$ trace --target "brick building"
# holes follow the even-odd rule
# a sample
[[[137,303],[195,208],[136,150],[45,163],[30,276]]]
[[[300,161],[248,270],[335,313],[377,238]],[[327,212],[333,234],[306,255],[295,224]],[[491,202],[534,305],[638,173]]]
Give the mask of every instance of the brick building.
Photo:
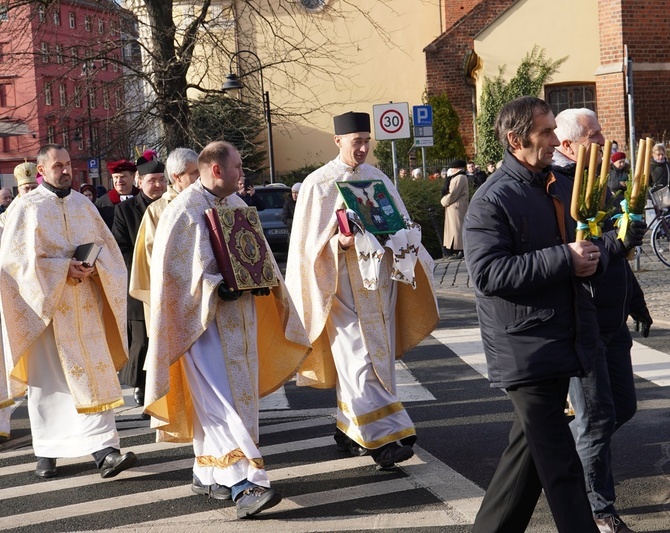
[[[523,56],[536,45],[548,51],[547,56],[553,59],[566,58],[559,71],[545,87],[543,97],[558,111],[568,107],[591,107],[597,112],[606,137],[627,145],[629,140],[628,111],[624,57],[624,47],[633,61],[634,99],[634,132],[637,139],[648,135],[658,141],[668,141],[670,137],[670,48],[670,19],[667,15],[667,3],[662,0],[652,0],[642,3],[631,0],[600,0],[553,2],[542,0],[444,0],[445,32],[425,47],[428,94],[447,93],[461,120],[461,133],[469,155],[474,156],[476,137],[474,121],[484,76],[494,77],[500,65],[507,65],[505,76],[510,79]],[[588,28],[577,31],[572,27],[586,21]]]
[[[61,143],[69,150],[73,165],[73,188],[84,182],[99,184],[104,177],[89,171],[89,161],[96,161],[93,166],[104,167],[104,159],[128,155],[128,150],[119,142],[123,139],[122,112],[124,106],[123,57],[128,13],[111,0],[62,0],[58,2],[11,6],[0,11],[0,143],[0,177],[4,187],[14,187],[13,167],[25,159],[34,161],[39,146],[49,142]]]

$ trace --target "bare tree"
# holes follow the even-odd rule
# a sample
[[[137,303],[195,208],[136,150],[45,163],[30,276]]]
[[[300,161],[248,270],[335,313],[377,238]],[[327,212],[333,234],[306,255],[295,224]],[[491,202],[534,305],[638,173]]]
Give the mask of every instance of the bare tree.
[[[233,57],[232,67],[244,81],[245,90],[241,97],[249,102],[263,102],[258,74],[264,75],[266,89],[283,96],[273,101],[273,118],[279,122],[300,116],[304,118],[326,106],[343,102],[324,102],[316,86],[321,83],[352,87],[352,81],[347,76],[347,66],[362,60],[358,54],[349,55],[342,43],[357,41],[358,35],[332,35],[332,22],[337,19],[351,20],[357,18],[366,21],[370,34],[393,45],[391,37],[356,0],[326,1],[318,16],[306,16],[301,0],[204,0],[200,2],[176,2],[172,0],[126,0],[126,6],[137,18],[121,13],[122,26],[118,38],[102,39],[87,47],[86,63],[114,65],[124,73],[119,82],[126,91],[122,108],[107,122],[105,131],[122,133],[107,138],[107,150],[126,149],[128,144],[137,143],[157,124],[159,144],[168,151],[178,146],[192,146],[191,103],[208,95],[219,94]],[[34,16],[39,10],[51,10],[53,6],[100,2],[109,4],[111,0],[15,0],[9,4],[9,10],[30,7]],[[81,76],[81,67],[73,64],[58,75]],[[88,84],[99,85],[95,77],[84,78]],[[386,0],[378,0],[392,12],[391,3]],[[305,88],[312,90],[307,99],[303,96]],[[142,94],[128,94],[129,87]],[[40,50],[33,46],[33,55],[39,55]],[[310,2],[307,7],[320,3]]]

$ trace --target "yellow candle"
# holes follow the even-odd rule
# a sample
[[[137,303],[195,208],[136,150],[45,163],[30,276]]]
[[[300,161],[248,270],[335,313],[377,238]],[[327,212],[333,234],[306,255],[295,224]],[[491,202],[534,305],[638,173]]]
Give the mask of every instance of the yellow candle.
[[[639,142],[639,146],[633,179],[633,183],[631,191],[631,204],[634,203],[639,191],[641,176],[643,170],[644,160],[646,153],[646,140],[642,138]]]
[[[583,175],[585,163],[585,156],[586,150],[584,146],[580,145],[578,149],[578,152],[575,171],[575,176],[572,193],[571,204],[571,215],[575,221],[580,221],[579,204],[579,197],[581,192],[583,180]]]
[[[646,151],[644,163],[644,183],[645,187],[648,185],[650,177],[650,166],[652,157],[653,143],[653,139],[648,137],[646,140]]]
[[[589,165],[585,195],[585,200],[586,206],[590,211],[591,205],[591,198],[593,191],[597,169],[597,162],[600,146],[596,143],[592,143],[590,149],[590,156]]]
[[[611,160],[611,152],[612,140],[606,140],[603,149],[603,154],[601,166],[601,172],[600,176],[599,185],[601,188],[601,193],[599,209],[601,209],[604,204],[607,190],[607,183]]]

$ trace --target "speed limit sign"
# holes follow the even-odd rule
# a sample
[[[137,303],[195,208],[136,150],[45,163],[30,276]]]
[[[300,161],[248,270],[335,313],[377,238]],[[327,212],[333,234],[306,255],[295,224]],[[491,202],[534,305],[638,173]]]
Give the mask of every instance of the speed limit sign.
[[[409,107],[407,102],[396,103],[373,105],[373,113],[375,129],[375,140],[388,140],[410,138]]]

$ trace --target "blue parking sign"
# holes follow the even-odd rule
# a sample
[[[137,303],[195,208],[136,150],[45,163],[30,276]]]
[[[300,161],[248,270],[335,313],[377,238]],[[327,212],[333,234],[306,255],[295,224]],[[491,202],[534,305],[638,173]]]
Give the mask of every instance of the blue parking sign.
[[[92,170],[93,169],[97,169],[98,167],[98,160],[96,159],[89,159],[88,162],[88,168]]]
[[[432,126],[432,105],[422,105],[420,106],[413,106],[413,118],[414,126]]]

